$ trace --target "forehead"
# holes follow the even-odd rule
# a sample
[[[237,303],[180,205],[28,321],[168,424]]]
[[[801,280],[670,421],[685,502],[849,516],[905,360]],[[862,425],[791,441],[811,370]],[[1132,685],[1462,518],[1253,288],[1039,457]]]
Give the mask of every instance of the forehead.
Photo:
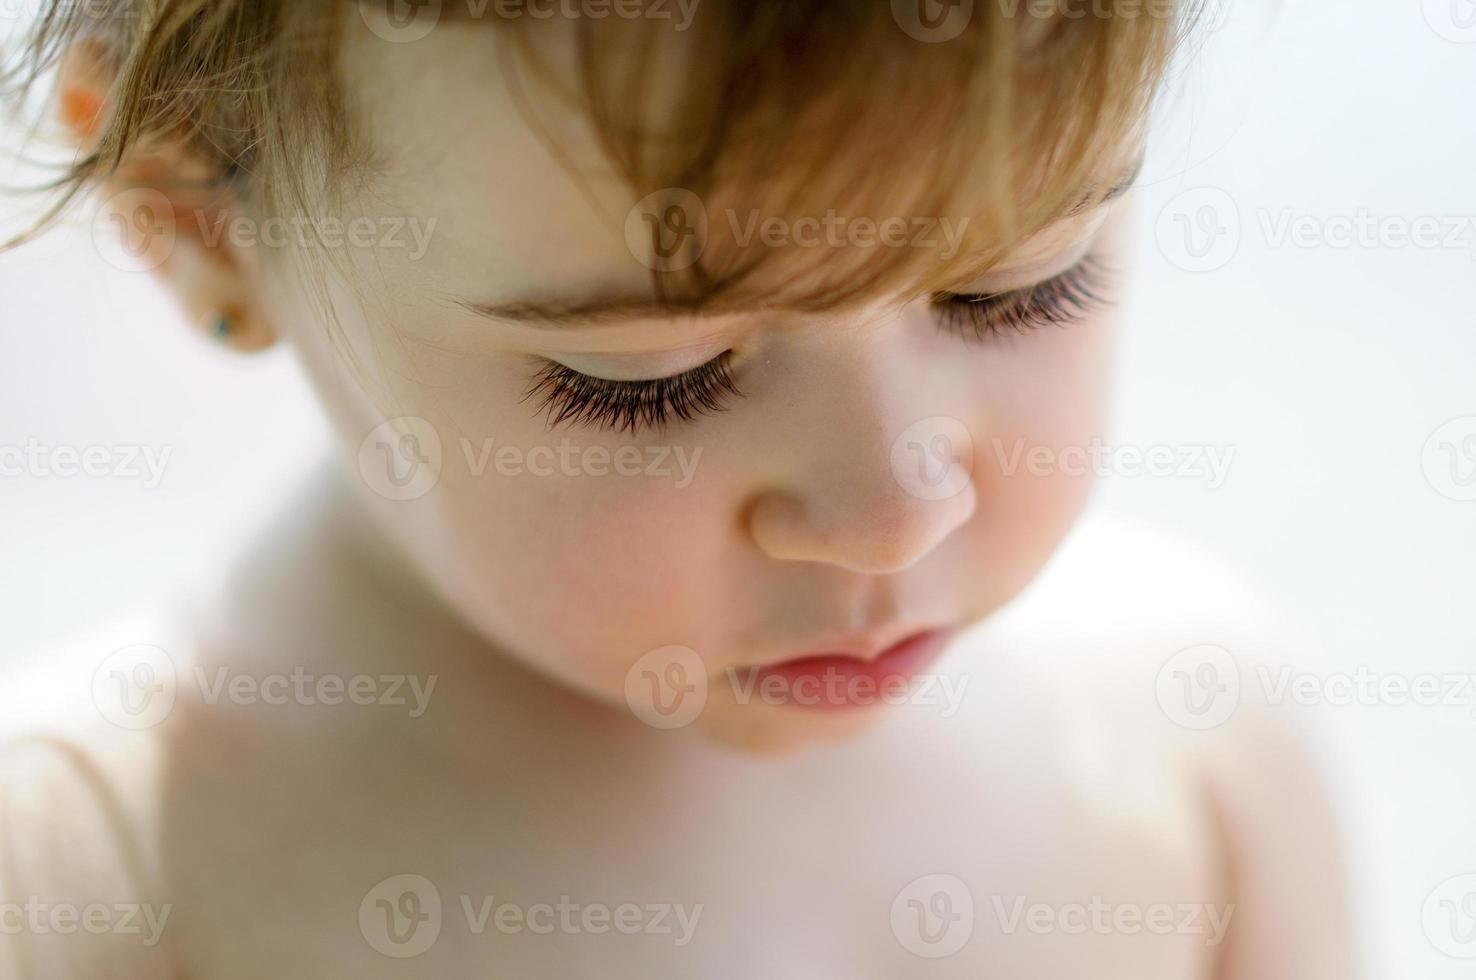
[[[362,196],[409,217],[436,221],[434,265],[447,277],[479,280],[490,290],[556,269],[571,277],[639,276],[636,269],[622,269],[616,220],[628,206],[629,191],[614,170],[585,118],[571,109],[543,106],[547,94],[514,83],[511,45],[497,30],[474,24],[445,24],[413,43],[387,43],[356,18],[351,18],[340,67],[352,122],[369,146],[371,164]],[[543,133],[530,126],[527,99],[539,100],[534,112]]]
[[[531,282],[559,294],[570,284],[595,295],[636,295],[652,289],[653,260],[639,240],[691,220],[689,210],[672,215],[661,200],[641,202],[592,123],[570,96],[530,74],[515,39],[502,29],[478,23],[447,23],[413,43],[390,43],[358,18],[351,18],[340,69],[353,121],[372,151],[372,164],[363,195],[372,204],[436,226],[429,260],[407,271],[449,294],[470,298],[526,297]],[[768,232],[809,235],[823,246],[877,240],[886,222],[894,240],[938,249],[948,226],[962,231],[974,216],[966,213],[910,213],[898,210],[835,214],[823,195],[802,215],[782,211],[789,223],[773,230],[768,223],[777,213],[737,205],[725,208],[713,195],[698,199],[710,238],[724,240],[729,254],[744,235],[749,249],[769,243]],[[1085,236],[1101,216],[1088,213],[1066,218],[1013,243],[1001,264],[1012,269],[1046,261]],[[543,36],[535,54],[567,88],[579,69],[571,34]],[[648,111],[658,116],[671,108],[661,100],[680,90],[681,51],[658,61],[670,78],[656,85]],[[845,140],[840,140],[838,170],[845,171]],[[819,262],[840,265],[828,254]]]

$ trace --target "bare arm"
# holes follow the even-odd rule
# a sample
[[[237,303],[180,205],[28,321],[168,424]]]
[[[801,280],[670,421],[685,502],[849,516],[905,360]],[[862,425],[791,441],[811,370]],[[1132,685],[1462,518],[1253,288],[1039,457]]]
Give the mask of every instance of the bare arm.
[[[1345,869],[1338,825],[1325,783],[1310,742],[1284,714],[1294,708],[1244,703],[1224,740],[1210,756],[1208,776],[1210,803],[1229,853],[1228,873],[1235,908],[1216,976],[1222,980],[1353,980],[1357,976]]]
[[[175,980],[183,975],[172,958],[173,909],[159,884],[157,835],[158,743],[149,733],[122,730],[100,719],[89,698],[88,675],[55,660],[45,678],[9,678],[0,701],[0,978],[19,980]]]

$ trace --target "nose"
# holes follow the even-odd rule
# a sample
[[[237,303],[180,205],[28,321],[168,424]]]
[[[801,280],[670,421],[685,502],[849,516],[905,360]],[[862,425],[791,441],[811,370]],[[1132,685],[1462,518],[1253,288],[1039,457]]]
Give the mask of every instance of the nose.
[[[754,497],[748,515],[748,531],[760,551],[774,559],[826,563],[856,572],[882,574],[900,571],[920,561],[973,516],[977,500],[972,471],[972,446],[954,435],[938,432],[938,422],[930,418],[891,435],[879,425],[873,433],[831,444],[831,451],[802,476],[766,488]]]

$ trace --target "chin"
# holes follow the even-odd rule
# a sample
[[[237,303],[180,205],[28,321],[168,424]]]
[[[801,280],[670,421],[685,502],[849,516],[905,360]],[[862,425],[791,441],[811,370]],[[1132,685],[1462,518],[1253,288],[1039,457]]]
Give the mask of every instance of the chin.
[[[817,711],[805,708],[781,706],[724,704],[720,706],[710,705],[694,726],[700,734],[713,742],[742,753],[758,756],[778,757],[853,741],[879,728],[898,709],[887,705],[868,706],[844,710]]]

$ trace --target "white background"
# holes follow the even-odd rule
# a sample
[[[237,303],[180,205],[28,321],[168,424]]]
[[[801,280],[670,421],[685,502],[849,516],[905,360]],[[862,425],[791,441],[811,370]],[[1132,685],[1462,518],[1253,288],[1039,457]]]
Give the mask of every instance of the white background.
[[[1316,647],[1296,654],[1326,670],[1419,676],[1476,670],[1476,504],[1442,497],[1428,479],[1421,452],[1437,426],[1476,411],[1476,230],[1468,226],[1459,247],[1410,247],[1387,235],[1370,246],[1299,245],[1273,237],[1285,217],[1470,220],[1476,213],[1476,25],[1462,32],[1452,14],[1476,20],[1472,0],[1284,0],[1269,13],[1238,10],[1208,33],[1193,64],[1180,73],[1145,176],[1114,443],[1232,446],[1236,454],[1227,484],[1210,491],[1199,478],[1107,478],[1099,505],[1148,518],[1206,542],[1265,586],[1298,620]],[[78,231],[0,259],[0,444],[170,446],[167,479],[149,491],[133,480],[0,478],[0,665],[80,626],[147,604],[205,566],[322,451],[326,438],[311,398],[287,356],[234,359],[191,336],[146,276],[112,270],[92,247],[85,216]],[[1470,978],[1476,961],[1444,957],[1425,936],[1421,912],[1433,887],[1453,875],[1476,872],[1476,718],[1471,707],[1383,706],[1304,709],[1331,732],[1337,766],[1334,776],[1352,852],[1360,942],[1370,977]],[[1186,271],[1185,222],[1218,265],[1210,271]]]

